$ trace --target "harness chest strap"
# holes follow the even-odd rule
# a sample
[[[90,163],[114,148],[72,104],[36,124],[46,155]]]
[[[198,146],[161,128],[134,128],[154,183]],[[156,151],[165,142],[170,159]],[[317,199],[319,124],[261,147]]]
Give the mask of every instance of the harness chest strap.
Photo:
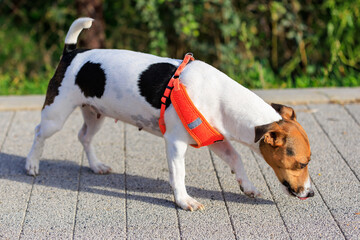
[[[166,131],[166,126],[164,120],[164,115],[166,107],[166,102],[170,95],[170,100],[185,128],[192,137],[196,142],[198,144],[190,145],[197,148],[215,143],[224,139],[223,135],[211,126],[195,106],[191,100],[187,93],[186,88],[179,80],[179,76],[182,71],[185,67],[190,61],[194,60],[193,55],[189,53],[185,55],[183,62],[180,65],[176,71],[174,75],[170,80],[166,88],[163,96],[161,100],[161,105],[159,122],[159,126],[163,135]]]

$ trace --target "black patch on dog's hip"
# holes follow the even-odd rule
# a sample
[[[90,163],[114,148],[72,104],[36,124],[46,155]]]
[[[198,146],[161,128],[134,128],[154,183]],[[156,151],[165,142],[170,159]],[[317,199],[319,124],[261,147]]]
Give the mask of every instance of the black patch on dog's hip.
[[[101,98],[104,92],[106,81],[106,76],[103,69],[101,68],[101,64],[88,61],[88,62],[83,65],[77,75],[76,74],[75,84],[79,86],[85,97],[94,97]]]
[[[88,51],[88,49],[75,49],[69,52],[64,51],[64,53],[56,70],[54,75],[50,81],[47,90],[45,101],[43,107],[44,110],[45,106],[50,105],[54,102],[55,97],[58,96],[59,92],[59,87],[60,87],[64,77],[67,69],[70,65],[72,61],[78,53],[82,53],[83,52]]]
[[[157,63],[149,66],[146,70],[141,73],[140,78],[138,84],[140,93],[146,100],[149,103],[155,108],[160,109],[161,107],[161,99],[163,95],[167,85],[169,81],[174,74],[177,68],[178,67],[174,65],[169,63]],[[168,99],[166,103],[167,108],[170,104],[170,100]]]

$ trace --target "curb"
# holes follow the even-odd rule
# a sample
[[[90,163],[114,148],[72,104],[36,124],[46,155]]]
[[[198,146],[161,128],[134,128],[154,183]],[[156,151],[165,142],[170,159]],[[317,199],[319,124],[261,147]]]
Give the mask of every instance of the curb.
[[[0,111],[11,111],[30,110],[41,110],[45,99],[45,95],[28,95],[24,96],[0,96]]]
[[[256,94],[269,103],[273,102],[283,104],[291,105],[314,104],[329,104],[334,103],[339,104],[360,103],[360,87],[345,87],[343,88],[316,88],[294,89],[280,89],[258,90],[251,90]],[[0,96],[0,111],[9,111],[32,110],[41,110],[46,95],[28,95],[26,96]]]
[[[273,102],[284,104],[292,105],[311,104],[339,104],[360,103],[360,87],[343,87],[341,88],[316,88],[294,89],[280,89],[258,90],[252,90],[254,92],[268,103]]]

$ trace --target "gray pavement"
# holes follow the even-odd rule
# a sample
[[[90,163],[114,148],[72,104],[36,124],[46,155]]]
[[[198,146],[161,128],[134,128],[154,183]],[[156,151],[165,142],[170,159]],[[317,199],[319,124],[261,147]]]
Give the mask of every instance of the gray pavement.
[[[236,148],[242,156],[248,175],[263,195],[258,199],[251,199],[242,194],[228,166],[206,148],[188,150],[186,162],[186,180],[188,192],[207,207],[204,211],[188,212],[175,206],[171,189],[168,183],[168,173],[163,140],[129,125],[108,119],[94,140],[98,156],[104,162],[112,166],[113,173],[106,175],[96,175],[91,172],[81,146],[77,139],[77,133],[83,123],[79,110],[72,114],[61,131],[47,140],[40,166],[40,175],[35,178],[26,175],[24,170],[25,158],[32,144],[34,128],[39,122],[42,103],[44,96],[0,97],[0,239],[321,239],[360,239],[360,140],[360,88],[282,90],[259,90],[255,92],[269,102],[287,103],[294,106],[298,120],[308,133],[312,150],[312,159],[309,168],[316,196],[304,201],[286,196],[282,191],[272,170],[265,161],[242,145],[235,143]]]

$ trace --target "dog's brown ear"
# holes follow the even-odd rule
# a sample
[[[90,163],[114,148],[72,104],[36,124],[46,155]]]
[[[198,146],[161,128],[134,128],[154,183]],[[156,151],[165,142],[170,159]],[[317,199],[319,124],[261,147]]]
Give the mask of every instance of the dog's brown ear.
[[[270,123],[272,124],[268,124],[255,127],[255,137],[254,142],[255,142],[259,141],[263,136],[264,138],[264,142],[271,145],[271,146],[276,147],[283,146],[285,143],[286,135],[285,133],[277,123]]]
[[[281,115],[283,119],[292,120],[296,120],[296,115],[294,109],[290,107],[279,104],[273,103],[270,105]]]
[[[265,134],[266,133],[269,131],[270,127],[273,124],[265,124],[267,125],[256,126],[255,129],[255,137],[254,142],[258,142]]]
[[[275,147],[279,147],[284,145],[285,143],[285,133],[281,130],[273,130],[275,131],[270,131],[266,133],[265,132],[264,138],[264,142],[271,145],[271,146]]]

